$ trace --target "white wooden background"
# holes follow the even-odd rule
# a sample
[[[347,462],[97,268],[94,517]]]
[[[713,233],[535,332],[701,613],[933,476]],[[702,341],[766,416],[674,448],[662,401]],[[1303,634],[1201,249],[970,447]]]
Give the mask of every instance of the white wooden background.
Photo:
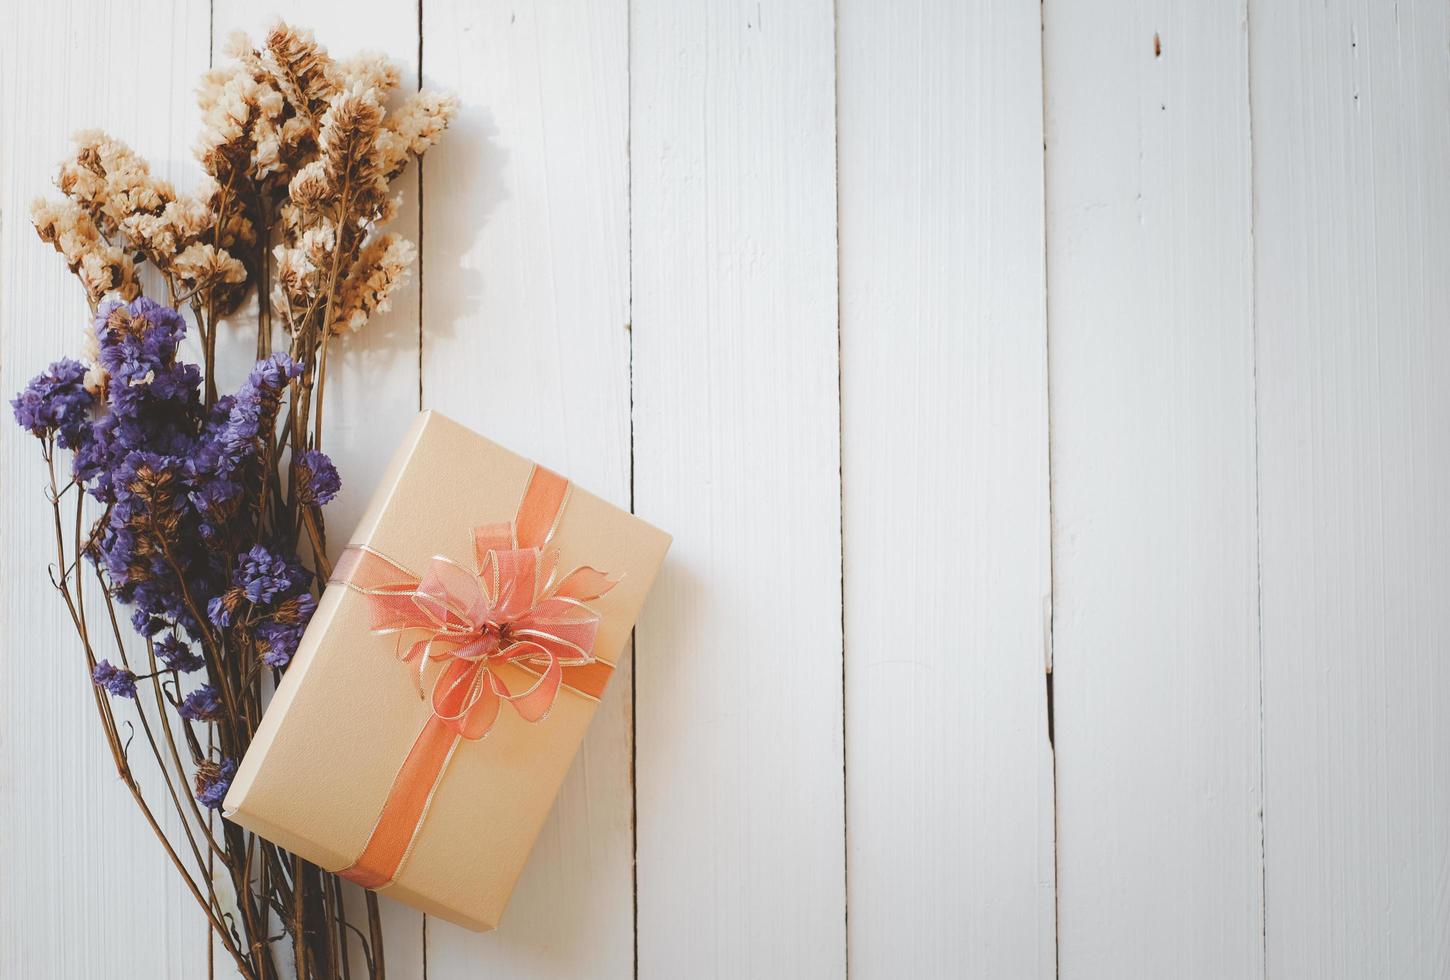
[[[885,0],[332,3],[298,0],[285,11],[339,52],[379,47],[464,103],[456,129],[408,184],[401,229],[421,240],[421,273],[392,316],[350,346],[327,413],[349,489],[331,511],[340,526],[356,516],[393,441],[420,405],[440,408],[673,531],[676,547],[638,628],[634,662],[613,685],[499,932],[478,937],[387,903],[390,977],[946,977],[1430,978],[1450,973],[1450,422],[1450,8],[1441,0],[1045,0]],[[33,443],[0,426],[0,977],[192,978],[205,973],[207,934],[113,776],[58,605],[44,584],[43,504]],[[79,340],[82,299],[26,220],[75,129],[103,123],[184,184],[192,178],[193,82],[232,28],[260,29],[272,13],[253,0],[6,3],[0,18],[0,386],[7,393]]]

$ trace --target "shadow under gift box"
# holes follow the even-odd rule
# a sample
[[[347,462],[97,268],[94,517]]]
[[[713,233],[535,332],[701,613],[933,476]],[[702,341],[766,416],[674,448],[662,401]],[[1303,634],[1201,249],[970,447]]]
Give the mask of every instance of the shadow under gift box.
[[[432,715],[432,700],[419,694],[418,670],[398,657],[416,637],[373,633],[369,596],[334,580],[327,589],[241,764],[223,806],[228,819],[332,872],[352,867],[369,841],[405,760]],[[546,717],[531,724],[505,703],[485,738],[459,741],[432,795],[414,841],[393,880],[378,891],[441,918],[481,932],[496,927],[599,701],[568,686],[567,677]],[[351,539],[419,576],[436,555],[474,569],[473,528],[514,521],[535,466],[436,412],[425,412],[413,423]],[[572,484],[547,550],[557,550],[560,573],[588,565],[618,580],[608,592],[585,603],[601,617],[592,655],[610,665],[617,661],[670,541],[669,535]],[[533,679],[516,667],[504,680],[516,694]],[[433,663],[422,680],[425,696],[443,665]]]

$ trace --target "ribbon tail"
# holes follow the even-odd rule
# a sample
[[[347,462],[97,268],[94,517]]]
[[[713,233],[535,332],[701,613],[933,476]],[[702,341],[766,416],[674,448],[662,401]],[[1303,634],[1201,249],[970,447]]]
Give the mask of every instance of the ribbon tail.
[[[452,726],[435,715],[429,718],[395,777],[378,819],[362,853],[353,864],[337,874],[365,888],[378,889],[392,883],[400,872],[422,827],[433,798],[461,739]]]
[[[595,599],[607,593],[618,583],[618,579],[606,573],[588,566],[582,566],[570,572],[553,590],[553,594],[561,597],[584,601]]]
[[[515,535],[518,548],[525,549],[533,548],[542,549],[552,537],[560,519],[569,494],[569,482],[561,476],[543,467],[535,465],[518,510],[515,525]]]

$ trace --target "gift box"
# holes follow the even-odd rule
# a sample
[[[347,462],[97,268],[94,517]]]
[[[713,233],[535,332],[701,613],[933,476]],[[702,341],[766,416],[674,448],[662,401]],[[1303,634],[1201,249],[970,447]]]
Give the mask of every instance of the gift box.
[[[224,804],[227,818],[318,865],[439,917],[479,931],[495,928],[602,695],[670,541],[669,535],[435,412],[423,412],[412,426],[331,576],[311,622],[237,772]]]

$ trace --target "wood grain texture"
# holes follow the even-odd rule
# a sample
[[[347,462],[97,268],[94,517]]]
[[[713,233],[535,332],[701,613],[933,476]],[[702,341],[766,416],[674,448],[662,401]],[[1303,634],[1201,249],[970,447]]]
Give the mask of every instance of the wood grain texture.
[[[674,548],[637,629],[638,964],[640,977],[841,976],[845,967],[842,681],[832,6],[823,0],[768,7],[742,2],[682,5],[666,0],[635,0],[631,10],[631,121],[635,501],[638,513],[674,533]]]
[[[507,5],[431,0],[424,5],[424,83],[457,92],[464,106],[453,130],[425,163],[423,402],[627,508],[630,502],[627,147],[627,7],[620,2]],[[634,936],[630,763],[632,679],[627,656],[614,677],[497,932],[482,937],[431,919],[428,932],[428,980],[487,976],[608,978],[633,976]]]
[[[967,5],[929,0],[892,5],[846,0],[838,4],[839,182],[849,866],[849,946],[852,977],[948,976],[1053,977],[1054,971],[1052,772],[1044,683],[1047,598],[1050,592],[1040,22],[1036,6],[997,2]]]
[[[1263,601],[1267,938],[1268,974],[1343,978],[1450,976],[1450,721],[1442,704],[1450,683],[1445,638],[1450,627],[1450,521],[1445,504],[1450,485],[1450,277],[1450,190],[1443,176],[1450,153],[1450,61],[1446,5],[1440,3],[1295,2],[1251,7]]]
[[[638,682],[625,659],[497,933],[477,937],[384,900],[390,977],[841,977],[952,977],[1450,977],[1450,723],[1445,717],[1450,468],[1450,184],[1450,11],[1439,1],[1110,0],[1105,4],[846,0],[340,4],[303,0],[281,10],[338,54],[378,48],[404,64],[407,82],[457,91],[463,106],[455,131],[405,180],[398,230],[421,243],[421,269],[389,315],[342,343],[327,394],[328,445],[347,483],[329,513],[338,546],[418,406],[438,408],[675,533],[675,546],[638,629]],[[207,974],[208,931],[112,772],[65,615],[43,576],[52,545],[36,444],[5,423],[0,435],[0,977],[192,978]],[[61,2],[10,4],[0,15],[0,395],[79,346],[85,307],[79,289],[27,222],[74,130],[98,123],[128,140],[185,188],[196,178],[194,81],[234,27],[260,32],[279,5]],[[226,351],[240,381],[252,337],[246,325]]]
[[[11,424],[8,397],[55,359],[79,354],[89,319],[84,292],[52,249],[38,240],[28,217],[32,198],[58,195],[53,183],[58,162],[72,151],[72,133],[102,126],[153,162],[154,171],[187,186],[196,172],[188,151],[196,112],[191,94],[193,79],[206,68],[208,45],[206,9],[162,0],[141,0],[122,9],[82,3],[8,5],[0,32],[0,312],[0,387],[8,404],[0,431],[0,577],[0,619],[5,633],[0,656],[0,853],[0,977],[138,977],[189,980],[206,973],[208,934],[204,919],[118,778],[98,721],[83,653],[45,570],[56,554],[39,443]],[[139,735],[130,756],[139,782],[152,794],[165,795],[159,772]],[[145,71],[113,71],[116,63],[136,64],[136,52],[156,52]],[[118,724],[132,715],[118,707]]]
[[[1050,1],[1044,8],[1048,265],[1054,536],[1054,678],[1057,767],[1059,956],[1062,977],[1247,977],[1262,975],[1259,683],[1255,505],[1251,200],[1246,38],[1242,6],[1125,1],[1091,7]]]

